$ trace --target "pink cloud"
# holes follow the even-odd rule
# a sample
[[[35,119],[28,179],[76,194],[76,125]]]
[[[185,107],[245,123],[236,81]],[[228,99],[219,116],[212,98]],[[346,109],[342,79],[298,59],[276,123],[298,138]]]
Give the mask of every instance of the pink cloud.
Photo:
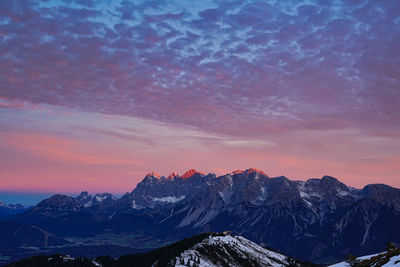
[[[5,134],[1,134],[1,143],[6,146],[26,153],[30,153],[37,156],[48,160],[66,162],[71,162],[94,165],[136,165],[140,162],[136,160],[122,158],[115,154],[111,154],[110,151],[104,150],[98,147],[91,146],[90,144],[73,140],[41,134],[29,133],[7,133]]]

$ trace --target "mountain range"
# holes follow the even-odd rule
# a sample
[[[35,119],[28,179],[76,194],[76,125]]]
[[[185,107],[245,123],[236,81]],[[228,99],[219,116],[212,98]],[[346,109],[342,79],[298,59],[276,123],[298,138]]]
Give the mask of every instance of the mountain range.
[[[305,181],[293,181],[283,176],[271,178],[258,169],[248,169],[243,171],[239,170],[219,177],[212,173],[206,174],[191,170],[182,175],[174,173],[166,177],[153,172],[148,174],[132,191],[119,198],[107,193],[93,195],[83,192],[78,196],[54,195],[26,211],[8,218],[9,222],[29,224],[65,241],[69,247],[74,246],[82,248],[110,245],[133,249],[152,249],[197,234],[210,231],[217,232],[228,230],[235,234],[240,235],[260,245],[274,248],[287,255],[304,260],[324,264],[336,262],[345,258],[348,254],[361,255],[372,254],[384,250],[388,241],[400,242],[400,190],[383,184],[368,185],[361,189],[351,187],[330,176],[309,179]],[[60,248],[60,244],[46,249]]]

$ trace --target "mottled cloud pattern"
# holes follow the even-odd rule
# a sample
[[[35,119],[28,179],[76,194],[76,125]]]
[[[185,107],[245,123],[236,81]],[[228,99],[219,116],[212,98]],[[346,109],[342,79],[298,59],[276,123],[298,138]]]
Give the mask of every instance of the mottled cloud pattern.
[[[131,188],[148,171],[158,171],[162,174],[194,168],[221,174],[240,168],[257,167],[272,175],[283,175],[300,179],[327,174],[337,176],[353,186],[361,186],[375,181],[400,186],[400,23],[400,5],[398,1],[349,0],[263,1],[188,1],[184,0],[100,1],[88,0],[42,1],[14,0],[0,2],[0,178],[0,188],[55,188],[109,190],[123,191]]]
[[[400,55],[400,6],[397,1],[136,1],[89,1],[1,1],[0,6],[0,95],[5,98],[65,106],[87,111],[131,116],[198,128],[203,130],[236,135],[259,135],[269,132],[278,132],[294,129],[325,129],[353,127],[369,130],[372,123],[384,134],[398,133],[400,108]]]

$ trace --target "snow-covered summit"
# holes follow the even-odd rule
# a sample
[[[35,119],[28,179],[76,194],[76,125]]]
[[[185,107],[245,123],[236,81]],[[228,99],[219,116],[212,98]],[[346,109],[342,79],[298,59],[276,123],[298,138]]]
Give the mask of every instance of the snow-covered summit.
[[[240,236],[232,236],[228,234],[227,235],[217,236],[211,236],[205,239],[191,248],[183,252],[177,257],[172,260],[171,265],[179,267],[182,266],[199,266],[203,267],[222,266],[272,266],[288,266],[291,262],[290,258],[278,253],[268,250]]]

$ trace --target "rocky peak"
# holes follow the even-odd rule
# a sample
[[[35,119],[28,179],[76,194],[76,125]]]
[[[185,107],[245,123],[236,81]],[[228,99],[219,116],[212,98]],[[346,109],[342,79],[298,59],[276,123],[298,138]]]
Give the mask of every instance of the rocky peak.
[[[264,172],[258,169],[254,168],[250,168],[245,171],[244,172],[244,173],[250,175],[248,174],[256,173],[260,174],[266,177],[268,177]]]
[[[150,185],[154,184],[155,183],[159,183],[161,180],[161,176],[158,174],[154,172],[149,172],[144,178],[137,186]]]
[[[172,172],[167,178],[167,179],[171,179],[175,178],[179,176],[177,172]]]
[[[34,207],[34,210],[60,210],[79,211],[81,207],[81,205],[78,200],[70,196],[62,195],[60,193],[42,201]]]
[[[159,179],[160,178],[162,177],[157,173],[155,172],[151,172],[147,174],[146,177],[154,177]]]
[[[83,200],[87,199],[91,197],[88,192],[89,191],[84,191],[80,193],[77,197],[78,200]]]
[[[341,182],[337,179],[331,176],[326,175],[321,178],[321,182],[336,184],[340,183]]]
[[[333,177],[325,175],[325,176],[322,177],[320,181],[322,188],[326,189],[330,189],[329,191],[341,190],[344,191],[349,191],[348,187],[337,179]]]
[[[381,203],[383,203],[387,205],[391,205],[398,210],[400,210],[400,189],[394,188],[390,186],[383,184],[372,184],[365,186],[361,191],[361,195],[375,200]]]
[[[244,171],[239,169],[239,170],[232,171],[231,174],[234,175],[238,174],[242,174]]]
[[[189,170],[182,175],[182,176],[180,177],[184,179],[192,177],[193,175],[198,174],[204,175],[204,173],[196,171],[197,170],[191,169]]]
[[[396,189],[390,186],[383,184],[368,184],[370,185],[366,185],[362,190],[362,194],[363,193],[369,196],[380,194],[387,194],[393,191],[397,191]]]

